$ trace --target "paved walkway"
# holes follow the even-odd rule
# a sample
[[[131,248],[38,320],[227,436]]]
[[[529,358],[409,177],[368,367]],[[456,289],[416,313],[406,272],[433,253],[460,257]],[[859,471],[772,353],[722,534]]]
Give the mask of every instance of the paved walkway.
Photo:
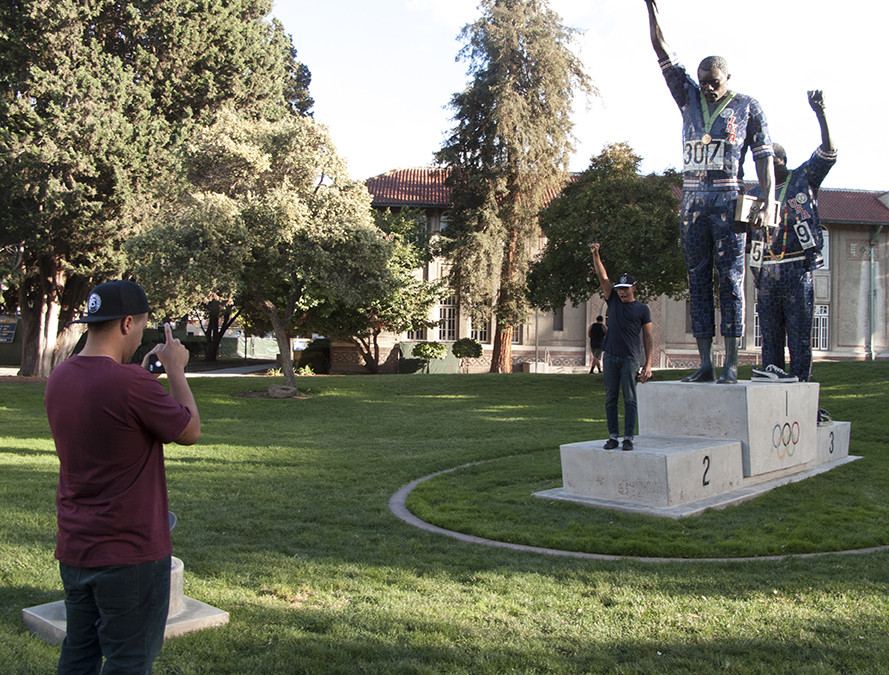
[[[259,364],[255,363],[237,367],[233,367],[203,372],[186,373],[187,378],[202,377],[227,377],[248,375],[256,373],[261,373],[275,366],[273,362],[266,362]],[[18,366],[0,366],[0,377],[9,377],[18,375]]]
[[[518,544],[494,540],[445,529],[427,522],[414,515],[406,506],[407,497],[420,483],[444,474],[485,463],[493,460],[487,460],[480,462],[475,462],[436,472],[415,480],[403,486],[390,497],[388,505],[391,513],[408,524],[434,534],[446,536],[467,543],[507,549],[520,552],[527,552],[559,557],[565,557],[604,561],[632,561],[646,563],[715,563],[782,561],[793,558],[798,559],[818,558],[835,555],[859,555],[888,551],[889,546],[880,546],[850,550],[749,557],[681,558],[627,556],[579,552]]]

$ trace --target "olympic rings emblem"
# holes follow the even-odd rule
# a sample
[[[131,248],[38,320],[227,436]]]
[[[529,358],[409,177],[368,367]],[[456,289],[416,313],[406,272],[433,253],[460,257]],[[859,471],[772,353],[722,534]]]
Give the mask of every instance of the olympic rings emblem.
[[[795,449],[800,437],[800,427],[798,421],[792,423],[786,422],[782,425],[778,422],[773,429],[772,436],[773,448],[777,450],[779,459],[784,459],[785,456],[793,456]]]

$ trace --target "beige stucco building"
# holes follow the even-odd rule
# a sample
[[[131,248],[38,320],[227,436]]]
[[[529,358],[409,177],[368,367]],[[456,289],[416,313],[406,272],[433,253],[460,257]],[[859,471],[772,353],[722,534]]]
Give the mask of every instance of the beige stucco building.
[[[813,360],[857,360],[889,358],[889,333],[886,326],[889,307],[889,193],[823,188],[819,196],[819,207],[825,232],[824,268],[815,272],[815,319],[813,329]],[[605,314],[604,300],[598,295],[580,306],[566,306],[557,312],[535,312],[516,332],[512,351],[513,369],[541,372],[586,372],[589,368],[587,329],[598,314]],[[451,193],[445,185],[445,169],[430,167],[390,171],[366,181],[376,209],[413,207],[425,211],[432,235],[446,228]],[[469,335],[484,345],[484,357],[467,364],[471,371],[488,371],[493,338],[491,325],[474,327],[451,296],[433,311],[439,325],[418,335],[386,335],[381,345],[388,356],[381,359],[382,372],[395,372],[414,341],[423,340],[450,342]],[[691,333],[687,303],[663,297],[648,302],[653,314],[654,368],[690,368],[699,364],[695,340]],[[755,289],[749,273],[746,282],[746,326],[739,357],[741,363],[759,363],[759,352]],[[337,342],[331,348],[332,371],[339,373],[365,372],[354,346]],[[418,271],[430,280],[445,276],[447,261],[437,258]],[[721,366],[721,338],[714,340],[716,362]],[[446,370],[456,370],[456,361],[442,366]]]

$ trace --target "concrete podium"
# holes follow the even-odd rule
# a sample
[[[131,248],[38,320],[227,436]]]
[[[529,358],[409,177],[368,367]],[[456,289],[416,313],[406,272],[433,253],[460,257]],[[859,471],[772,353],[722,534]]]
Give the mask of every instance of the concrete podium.
[[[819,385],[815,383],[780,383],[741,381],[733,386],[710,383],[650,382],[637,387],[640,434],[635,438],[633,451],[603,450],[605,439],[567,444],[560,447],[563,487],[534,494],[538,497],[571,501],[601,507],[678,518],[737,503],[787,483],[802,480],[858,458],[849,455],[851,425],[846,421],[817,425]]]
[[[209,628],[227,624],[229,620],[229,613],[184,595],[184,565],[180,559],[173,557],[171,567],[170,606],[164,635],[165,639]],[[66,634],[66,619],[64,599],[21,610],[23,619],[30,632],[52,644],[61,644]]]

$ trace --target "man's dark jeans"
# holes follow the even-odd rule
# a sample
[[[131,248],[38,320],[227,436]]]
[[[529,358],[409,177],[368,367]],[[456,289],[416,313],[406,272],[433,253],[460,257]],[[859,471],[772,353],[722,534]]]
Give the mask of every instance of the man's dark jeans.
[[[603,353],[606,421],[610,438],[617,438],[619,434],[618,409],[618,397],[621,389],[623,393],[624,403],[624,436],[630,439],[634,437],[637,415],[636,386],[636,376],[640,363],[631,358],[615,356],[607,353]]]
[[[58,665],[58,674],[79,674],[150,673],[153,662],[161,650],[169,605],[171,560],[169,556],[160,560],[136,565],[90,568],[78,568],[60,564],[60,572],[65,590],[67,631]],[[103,655],[106,660],[104,670],[102,666]]]

